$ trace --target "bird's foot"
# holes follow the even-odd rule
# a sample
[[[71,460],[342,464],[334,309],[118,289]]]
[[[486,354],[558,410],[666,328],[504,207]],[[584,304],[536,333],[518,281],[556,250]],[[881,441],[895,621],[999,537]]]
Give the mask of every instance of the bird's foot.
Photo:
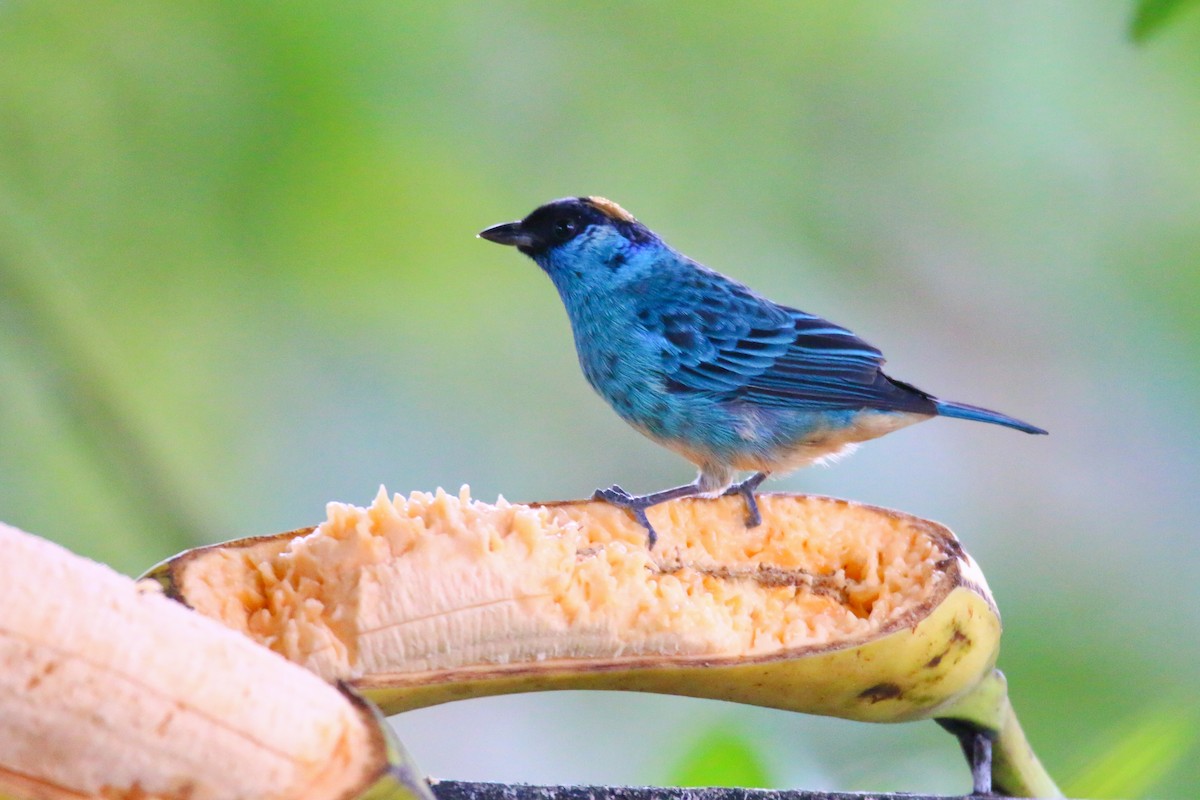
[[[767,478],[767,473],[760,472],[739,483],[732,485],[725,491],[723,495],[741,495],[745,502],[747,512],[745,522],[747,528],[754,528],[761,524],[762,518],[755,494],[756,488]]]
[[[636,521],[646,529],[648,536],[648,549],[653,549],[657,539],[657,533],[647,516],[646,509],[655,503],[652,495],[644,495],[640,496],[632,495],[616,484],[606,489],[597,489],[593,495],[593,500],[602,500],[611,504],[625,509],[633,515]]]

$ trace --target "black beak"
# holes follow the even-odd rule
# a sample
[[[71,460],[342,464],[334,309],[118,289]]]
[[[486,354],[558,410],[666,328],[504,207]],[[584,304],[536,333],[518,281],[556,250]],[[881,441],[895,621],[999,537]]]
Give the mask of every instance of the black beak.
[[[498,244],[528,248],[535,244],[535,238],[524,229],[521,222],[504,223],[487,228],[479,233],[478,237]]]

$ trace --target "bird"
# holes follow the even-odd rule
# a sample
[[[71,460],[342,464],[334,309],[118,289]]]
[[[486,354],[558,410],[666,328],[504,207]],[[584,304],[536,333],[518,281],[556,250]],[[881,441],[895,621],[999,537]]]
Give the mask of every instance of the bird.
[[[549,276],[567,312],[582,373],[596,392],[634,429],[692,462],[700,469],[694,482],[644,495],[633,495],[615,484],[592,495],[627,510],[646,529],[650,549],[658,538],[645,510],[676,498],[742,495],[748,528],[762,524],[755,491],[767,477],[847,454],[860,443],[938,416],[990,423],[1033,434],[1047,434],[1045,430],[1005,414],[968,404],[943,400],[884,373],[882,352],[845,328],[813,314],[782,305],[680,253],[615,202],[596,195],[560,198],[538,207],[522,219],[487,227],[477,237],[517,248]]]

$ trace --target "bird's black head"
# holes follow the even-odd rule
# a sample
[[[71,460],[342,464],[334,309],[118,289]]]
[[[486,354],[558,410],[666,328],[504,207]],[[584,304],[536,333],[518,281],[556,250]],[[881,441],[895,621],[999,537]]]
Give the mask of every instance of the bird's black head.
[[[635,244],[650,241],[654,235],[619,205],[600,196],[565,198],[553,201],[537,208],[522,220],[493,226],[479,233],[479,237],[500,244],[515,246],[522,252],[536,259],[546,253],[598,228],[614,229],[624,239]]]

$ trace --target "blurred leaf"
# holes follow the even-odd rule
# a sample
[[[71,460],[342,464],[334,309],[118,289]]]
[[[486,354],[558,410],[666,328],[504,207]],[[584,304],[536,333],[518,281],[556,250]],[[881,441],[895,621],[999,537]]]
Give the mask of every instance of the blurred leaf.
[[[1199,5],[1198,0],[1140,0],[1136,8],[1134,17],[1131,23],[1131,35],[1134,41],[1141,43],[1146,41],[1160,30],[1170,18],[1174,17],[1185,7]]]
[[[743,735],[724,726],[712,728],[700,736],[670,773],[668,780],[670,785],[686,787],[698,787],[711,786],[765,788],[771,787],[773,783],[757,750]]]
[[[1149,712],[1129,720],[1124,732],[1116,736],[1107,749],[1066,786],[1068,796],[1095,798],[1127,798],[1150,797],[1149,793],[1189,755],[1197,741],[1197,724],[1200,720],[1200,713],[1190,703],[1182,702],[1167,706],[1159,705]]]

